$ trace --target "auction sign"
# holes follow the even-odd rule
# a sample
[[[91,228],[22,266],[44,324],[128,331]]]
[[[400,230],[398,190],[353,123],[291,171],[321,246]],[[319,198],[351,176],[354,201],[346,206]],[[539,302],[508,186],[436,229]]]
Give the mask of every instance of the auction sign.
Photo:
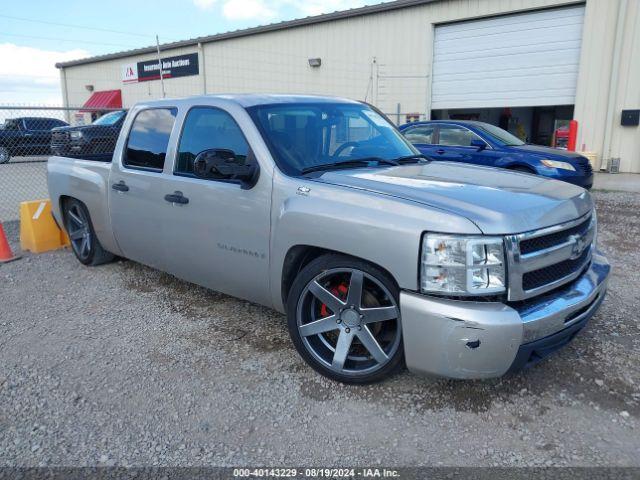
[[[198,53],[194,53],[170,57],[162,58],[162,78],[167,79],[188,76],[199,75],[199,70]],[[127,64],[122,66],[122,81],[125,83],[141,82],[160,79],[160,66],[157,59],[147,61]]]

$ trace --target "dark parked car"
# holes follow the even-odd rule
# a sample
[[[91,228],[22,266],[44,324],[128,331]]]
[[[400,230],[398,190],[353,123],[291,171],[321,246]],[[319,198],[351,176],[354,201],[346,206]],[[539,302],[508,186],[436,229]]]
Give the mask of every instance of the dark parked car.
[[[400,127],[402,134],[424,154],[435,160],[456,161],[503,168],[535,174],[568,182],[589,189],[593,186],[593,171],[588,159],[574,152],[543,146],[527,144],[512,134],[496,126],[478,121],[440,120],[410,123]]]
[[[5,120],[4,124],[0,128],[0,164],[7,163],[12,157],[19,156],[44,155],[49,154],[49,146],[51,139],[51,129],[69,124],[61,120],[53,118],[37,117],[20,117]]]
[[[126,110],[109,112],[88,125],[58,128],[54,129],[51,141],[51,152],[55,155],[62,156],[87,158],[97,160],[110,161],[119,134],[126,116]]]

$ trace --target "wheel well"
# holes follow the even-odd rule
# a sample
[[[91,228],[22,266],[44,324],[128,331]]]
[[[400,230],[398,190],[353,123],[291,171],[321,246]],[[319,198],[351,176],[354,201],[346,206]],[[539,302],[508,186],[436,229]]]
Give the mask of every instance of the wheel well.
[[[524,165],[518,165],[513,165],[506,167],[507,169],[515,171],[525,172],[535,174],[536,172],[534,169],[528,166]]]
[[[67,195],[61,195],[59,199],[59,203],[61,219],[63,224],[62,229],[66,231],[66,220],[65,207],[68,202],[72,200],[76,200],[84,205],[84,202],[74,197]]]
[[[65,206],[68,201],[72,199],[73,199],[73,197],[65,195],[61,195],[59,198],[59,204],[60,212],[63,222],[65,221]]]
[[[281,287],[281,293],[283,302],[286,306],[288,294],[295,279],[298,274],[304,267],[317,258],[326,254],[334,254],[343,255],[358,259],[369,263],[379,269],[383,271],[395,282],[393,275],[385,268],[366,259],[346,254],[338,251],[307,245],[298,245],[290,248],[285,257],[282,274]]]

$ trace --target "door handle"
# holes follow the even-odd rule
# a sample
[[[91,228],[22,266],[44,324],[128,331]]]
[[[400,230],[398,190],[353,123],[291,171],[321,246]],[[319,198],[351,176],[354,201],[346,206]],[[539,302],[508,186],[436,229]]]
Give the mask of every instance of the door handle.
[[[176,191],[172,194],[168,194],[164,196],[164,199],[168,202],[172,203],[185,205],[189,203],[189,199],[183,195],[181,191]]]
[[[444,154],[445,152],[445,150],[443,149],[440,149],[436,150],[436,153],[439,154]]]
[[[122,192],[126,192],[129,191],[129,187],[123,182],[125,181],[121,181],[118,183],[112,184],[112,189],[118,191]]]

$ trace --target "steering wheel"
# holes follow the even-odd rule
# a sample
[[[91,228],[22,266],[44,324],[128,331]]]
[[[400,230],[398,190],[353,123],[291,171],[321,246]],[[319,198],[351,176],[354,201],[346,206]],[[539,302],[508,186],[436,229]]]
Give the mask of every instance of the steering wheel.
[[[331,157],[334,158],[339,157],[340,154],[346,149],[350,147],[355,147],[359,145],[359,143],[354,141],[350,141],[350,142],[343,143],[342,145],[337,148]]]
[[[274,131],[272,134],[275,140],[275,147],[279,154],[283,156],[297,168],[300,169],[305,166],[304,157],[295,147],[294,144],[289,136],[281,132]]]

